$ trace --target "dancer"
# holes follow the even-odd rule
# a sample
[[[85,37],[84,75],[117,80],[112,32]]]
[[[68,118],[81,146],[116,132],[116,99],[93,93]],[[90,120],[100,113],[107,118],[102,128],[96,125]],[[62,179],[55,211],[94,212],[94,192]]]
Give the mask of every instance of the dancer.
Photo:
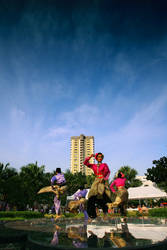
[[[111,204],[109,204],[110,209],[112,207],[116,208],[120,207],[120,212],[122,216],[126,216],[126,211],[128,199],[128,192],[125,186],[126,179],[123,173],[121,172],[119,172],[118,175],[118,177],[111,183],[110,188],[113,193],[116,193],[116,197],[114,202]],[[115,186],[117,187],[117,191],[112,187]]]
[[[64,174],[61,173],[61,168],[57,168],[56,171],[56,173],[51,179],[52,192],[55,193],[54,202],[56,217],[57,218],[61,217],[60,216],[60,206],[61,204],[60,195],[64,193],[66,190],[67,189],[66,182],[64,175]],[[54,185],[54,183],[56,180],[56,185]]]
[[[107,164],[102,162],[104,155],[100,152],[95,155],[93,154],[85,159],[84,164],[85,165],[93,170],[96,177],[95,180],[92,185],[88,195],[87,211],[90,218],[96,218],[97,216],[96,211],[96,207],[102,208],[104,215],[104,220],[106,217],[106,215],[108,211],[107,202],[111,202],[112,200],[111,191],[109,187],[108,180],[110,173],[110,171]],[[93,164],[89,163],[89,161],[93,156],[97,160],[98,164]]]
[[[73,194],[74,198],[74,201],[70,201],[68,205],[68,208],[70,212],[75,212],[79,207],[79,211],[84,213],[84,219],[86,220],[88,219],[88,215],[86,210],[85,207],[86,200],[85,198],[87,193],[87,189],[84,188],[84,186],[81,186],[79,190],[75,193]]]

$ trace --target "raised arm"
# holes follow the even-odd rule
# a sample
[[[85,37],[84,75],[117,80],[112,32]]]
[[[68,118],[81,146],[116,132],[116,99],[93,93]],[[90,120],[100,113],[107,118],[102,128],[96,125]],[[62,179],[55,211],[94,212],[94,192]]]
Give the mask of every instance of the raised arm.
[[[90,168],[92,168],[94,164],[89,163],[89,161],[93,156],[94,158],[94,154],[92,154],[92,155],[86,158],[85,159],[83,163],[85,165]]]

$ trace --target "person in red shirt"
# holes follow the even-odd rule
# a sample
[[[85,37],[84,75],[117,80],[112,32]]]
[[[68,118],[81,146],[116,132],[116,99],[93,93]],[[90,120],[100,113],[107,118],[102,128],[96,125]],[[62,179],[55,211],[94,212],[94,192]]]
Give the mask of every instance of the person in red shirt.
[[[123,173],[121,172],[119,172],[118,175],[118,177],[111,183],[110,188],[112,192],[116,194],[116,196],[115,200],[112,204],[112,207],[120,208],[121,215],[125,216],[126,215],[126,211],[128,199],[128,192],[126,188],[125,187],[126,178],[125,178]],[[115,185],[117,189],[117,192],[114,188]]]
[[[108,211],[107,202],[111,202],[112,198],[111,191],[109,187],[108,180],[110,173],[109,167],[106,163],[102,163],[103,158],[104,158],[103,154],[99,152],[95,155],[93,154],[85,159],[84,164],[85,165],[93,170],[96,177],[95,180],[92,185],[88,194],[87,212],[90,218],[96,218],[97,216],[96,212],[96,208],[102,208],[104,215],[106,215]],[[93,164],[89,163],[89,160],[94,156],[98,163],[97,164]]]

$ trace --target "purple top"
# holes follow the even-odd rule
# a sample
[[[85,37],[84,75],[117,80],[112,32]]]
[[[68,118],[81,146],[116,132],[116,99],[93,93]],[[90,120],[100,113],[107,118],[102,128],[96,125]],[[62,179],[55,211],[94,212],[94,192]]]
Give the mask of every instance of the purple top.
[[[101,163],[99,166],[99,168],[97,164],[93,164],[89,163],[90,157],[87,157],[84,162],[84,166],[85,165],[93,170],[95,175],[98,177],[100,173],[101,174],[103,176],[104,180],[108,180],[110,173],[110,171],[108,165],[105,163]]]
[[[56,180],[56,184],[61,184],[66,182],[64,175],[64,174],[59,173],[55,175],[51,178],[51,185],[53,185]]]
[[[115,192],[115,189],[112,187],[114,186],[118,187],[117,188],[121,186],[125,186],[125,184],[126,178],[117,178],[111,183],[110,188],[112,192]]]
[[[80,190],[80,189],[75,193],[74,194],[74,198],[75,200],[79,200],[81,198],[85,198],[86,194],[87,194],[87,190],[86,189]]]

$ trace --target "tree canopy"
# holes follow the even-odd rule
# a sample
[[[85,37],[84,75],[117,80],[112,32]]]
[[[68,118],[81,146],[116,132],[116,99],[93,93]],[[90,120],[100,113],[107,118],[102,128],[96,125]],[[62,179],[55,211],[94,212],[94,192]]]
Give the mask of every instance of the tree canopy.
[[[27,204],[28,206],[33,208],[37,204],[47,204],[51,207],[53,203],[54,194],[50,193],[45,193],[38,195],[37,193],[42,187],[49,186],[51,178],[55,173],[51,172],[45,173],[45,165],[39,166],[37,162],[35,162],[21,167],[19,173],[15,168],[10,167],[9,163],[6,164],[0,163],[0,191],[1,201],[3,199],[5,204],[10,204],[10,206],[16,206],[18,210],[22,210],[26,209]],[[63,195],[62,200],[62,205],[66,205],[66,196],[74,194],[81,186],[85,186],[85,188],[90,188],[95,178],[94,174],[87,176],[80,172],[73,175],[68,169],[64,174],[67,184],[67,192]],[[126,187],[133,187],[140,186],[141,182],[136,179],[137,171],[129,166],[123,166],[118,170],[123,172],[128,181],[127,182]]]
[[[165,157],[162,157],[158,160],[153,160],[152,162],[155,166],[152,167],[147,169],[146,178],[151,181],[156,183],[158,187],[166,191],[167,192],[167,161],[167,157],[163,156]]]
[[[0,163],[0,188],[1,200],[3,200],[5,204],[3,205],[6,205],[11,199],[12,196],[13,198],[14,186],[13,180],[16,178],[18,174],[15,168],[9,167],[11,165],[8,163],[6,164]]]
[[[51,178],[55,173],[53,172],[49,173],[45,173],[45,165],[39,166],[37,162],[31,163],[25,166],[22,166],[19,172],[16,171],[16,169],[12,168],[9,163],[6,164],[0,163],[0,200],[4,200],[4,210],[7,203],[11,206],[16,206],[18,210],[22,210],[26,209],[27,204],[28,206],[33,208],[37,204],[49,204],[51,207],[53,203],[54,194],[50,193],[45,193],[38,195],[37,193],[42,187],[49,186]],[[77,191],[81,186],[87,185],[87,187],[90,187],[94,180],[94,175],[90,176],[85,175],[80,172],[73,175],[68,169],[64,174],[68,186],[67,193],[63,195],[62,200],[62,204],[65,205],[66,201],[66,196],[71,195]]]

